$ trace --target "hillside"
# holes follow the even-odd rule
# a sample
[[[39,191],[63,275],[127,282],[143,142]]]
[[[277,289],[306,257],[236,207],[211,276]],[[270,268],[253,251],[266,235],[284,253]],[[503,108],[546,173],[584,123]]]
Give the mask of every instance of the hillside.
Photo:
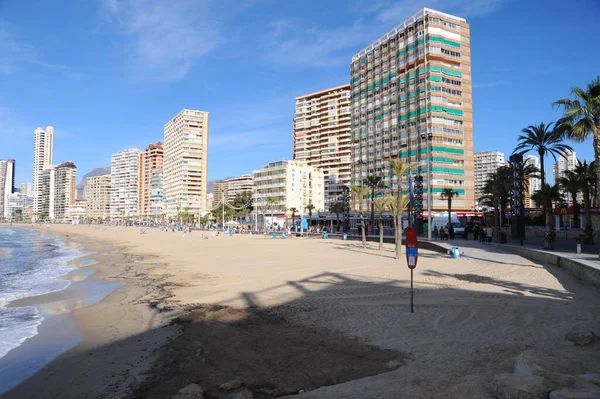
[[[76,187],[77,191],[77,198],[84,198],[84,190],[87,182],[87,178],[89,177],[93,177],[102,175],[106,174],[110,174],[110,167],[106,167],[102,168],[96,168],[92,170],[83,176],[79,183]]]

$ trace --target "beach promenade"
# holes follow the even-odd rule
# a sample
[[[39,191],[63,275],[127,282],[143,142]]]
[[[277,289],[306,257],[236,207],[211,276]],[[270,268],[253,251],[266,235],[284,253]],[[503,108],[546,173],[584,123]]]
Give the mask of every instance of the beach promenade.
[[[145,235],[134,227],[40,226],[81,244],[91,252],[88,256],[98,261],[94,278],[127,283],[97,304],[74,311],[83,342],[58,357],[43,370],[4,397],[8,398],[41,397],[172,398],[182,388],[194,383],[206,390],[205,398],[228,398],[233,394],[218,386],[235,379],[243,384],[232,393],[265,398],[296,394],[302,398],[397,398],[466,397],[493,398],[511,383],[516,359],[527,356],[564,366],[560,371],[570,382],[546,375],[543,390],[558,390],[565,386],[591,390],[590,385],[577,375],[600,372],[600,341],[588,346],[575,346],[564,338],[572,329],[600,332],[600,290],[580,281],[560,268],[539,264],[501,249],[474,248],[468,256],[458,259],[422,249],[415,273],[415,313],[410,313],[410,275],[405,259],[395,260],[393,244],[385,244],[383,252],[377,250],[378,243],[369,242],[367,250],[357,241],[267,237],[260,235],[213,236],[196,230],[189,236],[150,228]]]

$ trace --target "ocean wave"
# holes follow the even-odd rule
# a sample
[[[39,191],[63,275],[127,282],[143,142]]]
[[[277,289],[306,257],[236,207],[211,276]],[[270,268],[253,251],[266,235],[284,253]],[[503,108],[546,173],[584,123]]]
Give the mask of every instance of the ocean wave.
[[[35,307],[28,306],[28,307],[0,309],[0,358],[4,356],[11,350],[19,346],[27,339],[37,335],[38,327],[41,323],[44,320]]]
[[[10,228],[4,228],[0,227],[0,236],[10,236],[15,234],[16,232],[16,231]]]
[[[83,254],[68,247],[66,243],[55,235],[30,230],[18,229],[13,237],[4,237],[2,246],[10,250],[5,252],[10,255],[3,259],[3,264],[0,270],[0,358],[12,349],[20,345],[27,339],[37,335],[37,327],[43,319],[35,307],[7,308],[7,304],[18,299],[46,294],[63,290],[69,286],[71,281],[58,279],[73,270],[68,263]]]

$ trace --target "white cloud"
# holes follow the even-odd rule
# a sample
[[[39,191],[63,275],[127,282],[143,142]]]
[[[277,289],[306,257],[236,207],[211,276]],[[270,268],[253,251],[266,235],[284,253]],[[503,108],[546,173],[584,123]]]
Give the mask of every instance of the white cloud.
[[[350,56],[364,45],[368,44],[369,37],[374,37],[377,27],[361,23],[356,23],[350,26],[331,29],[315,28],[304,28],[300,24],[287,20],[276,21],[274,28],[268,37],[270,42],[266,44],[270,48],[267,56],[269,60],[278,63],[304,66],[323,67],[336,66],[349,63]]]
[[[101,0],[101,16],[105,22],[113,24],[121,35],[126,38],[132,62],[137,72],[141,72],[141,78],[156,80],[173,81],[183,78],[190,70],[197,59],[218,47],[221,42],[221,24],[212,11],[212,6],[216,4],[214,0],[178,0],[174,1],[152,0]]]
[[[0,74],[10,75],[16,73],[26,65],[38,66],[48,71],[59,73],[70,79],[81,79],[88,76],[82,73],[75,72],[65,65],[46,62],[43,56],[36,48],[25,41],[20,39],[13,33],[0,21]]]
[[[428,0],[422,5],[418,5],[412,0],[383,0],[379,1],[365,0],[356,0],[349,5],[350,17],[344,18],[353,22],[347,25],[329,29],[318,27],[308,27],[291,20],[279,20],[274,25],[267,41],[268,59],[273,62],[290,65],[321,67],[337,66],[349,64],[351,56],[395,26],[418,11],[423,6],[458,15],[466,18],[490,14],[500,8],[506,0]]]

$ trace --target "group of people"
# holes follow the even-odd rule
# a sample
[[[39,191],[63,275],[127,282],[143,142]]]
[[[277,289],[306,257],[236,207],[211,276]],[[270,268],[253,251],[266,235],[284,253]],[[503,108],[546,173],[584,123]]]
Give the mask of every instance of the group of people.
[[[490,226],[480,226],[478,223],[474,226],[470,224],[465,229],[465,240],[468,240],[469,234],[472,234],[475,241],[479,240],[481,242],[491,242],[493,235],[493,228]]]
[[[446,227],[442,226],[438,230],[437,226],[434,227],[433,234],[434,238],[436,239],[439,237],[442,241],[451,239],[452,241],[455,237],[455,231],[453,226],[451,224],[450,226],[446,225]]]
[[[474,225],[470,224],[465,227],[464,233],[464,237],[466,241],[472,233],[473,238],[476,242],[478,240],[481,242],[492,242],[493,234],[493,228],[490,226],[481,226],[478,224]],[[433,237],[437,240],[438,236],[441,241],[448,240],[455,240],[455,231],[453,225],[445,225],[447,226],[442,226],[438,229],[436,225],[433,230]]]

